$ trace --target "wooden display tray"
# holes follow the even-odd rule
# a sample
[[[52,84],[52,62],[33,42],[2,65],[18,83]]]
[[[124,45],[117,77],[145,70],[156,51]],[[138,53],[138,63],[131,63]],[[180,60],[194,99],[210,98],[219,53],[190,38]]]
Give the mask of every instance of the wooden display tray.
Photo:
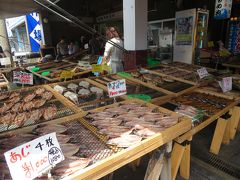
[[[187,118],[182,118],[180,122],[173,126],[155,135],[127,148],[120,151],[83,169],[77,172],[76,172],[69,176],[64,178],[65,179],[98,179],[105,176],[126,165],[157,149],[158,148],[171,141],[175,138],[189,130],[191,127],[191,120]],[[70,116],[47,122],[42,123],[45,124],[62,124],[74,120],[79,119],[79,123],[83,121],[82,117],[86,115],[86,113],[79,113]],[[14,134],[23,133],[27,133],[36,127],[36,125],[26,127],[2,134],[0,135]],[[129,103],[134,102],[138,103],[145,104],[150,107],[155,107],[159,108],[163,112],[170,113],[176,115],[175,113],[163,108],[138,100],[129,100],[120,103]],[[118,104],[114,104],[94,110],[95,111],[100,111],[107,107],[113,107]],[[159,172],[159,169],[155,170]],[[87,125],[82,124],[85,126]]]
[[[196,81],[187,80],[180,77],[176,77],[171,75],[166,74],[163,72],[156,71],[156,69],[152,69],[151,67],[147,68],[142,68],[148,70],[150,73],[165,77],[171,78],[171,79],[175,80],[189,84],[195,85],[199,84],[198,83],[197,79]],[[191,73],[193,72],[189,71],[188,71],[184,69],[174,68],[176,67],[171,67],[172,68],[176,69],[180,71],[183,71]],[[171,66],[157,65],[159,66],[153,66],[156,67],[169,67]]]
[[[53,103],[57,105],[55,106],[59,106],[58,110],[57,111],[56,119],[60,117],[66,117],[71,116],[71,114],[79,113],[80,112],[84,112],[80,110],[75,106],[72,106],[72,104],[70,104],[69,100],[64,100],[64,101],[53,93],[53,98],[45,103]],[[24,126],[19,127],[15,125],[10,125],[12,126],[6,125],[2,125],[1,127],[1,131],[0,133],[9,131],[13,131],[20,128],[20,129],[24,127],[31,126],[37,124],[41,124],[48,121],[53,121],[51,120],[42,120],[44,121],[33,122],[29,122],[25,121]],[[49,87],[45,85],[41,86],[31,87],[19,89],[13,91],[5,92],[6,93],[18,92],[20,93],[24,96],[29,93],[34,91],[35,90],[40,87],[44,87],[45,89],[49,91]],[[3,105],[6,101],[7,100],[2,100],[0,103],[1,104]]]
[[[40,69],[39,71],[35,72],[27,68],[26,69],[35,75],[41,78],[51,82],[61,81],[61,78],[59,77],[51,77],[54,73],[58,73],[62,71],[63,70],[74,71],[75,67],[76,68],[80,69],[80,72],[75,73],[73,77],[77,77],[83,75],[83,74],[87,74],[91,72],[91,70],[88,70],[84,68],[78,67],[76,63],[69,62],[65,62],[61,61],[63,62],[50,62],[37,64],[37,68],[38,66]],[[41,73],[48,70],[52,72],[50,74],[45,76],[41,75]]]
[[[150,102],[157,105],[167,101],[168,100],[173,96],[172,94],[168,94],[158,91],[155,89],[148,86],[142,85],[144,84],[140,84],[137,82],[133,81],[129,79],[126,79],[126,81],[126,85],[135,86],[142,86],[148,88],[149,90],[158,92],[162,95],[157,96],[153,98],[152,98]],[[98,77],[94,78],[88,79],[88,81],[105,90],[105,91],[109,90],[107,88],[107,83],[112,81],[121,79],[125,79],[125,78],[122,77],[115,74],[114,75],[110,75],[102,76],[99,78]],[[130,98],[126,95],[124,95],[120,97],[126,100],[127,100]],[[150,96],[154,94],[149,94]],[[138,93],[142,94],[141,92]],[[111,78],[111,79],[109,78],[110,76]],[[135,93],[130,93],[133,94]]]
[[[91,100],[83,103],[79,103],[79,105],[76,104],[67,98],[65,97],[61,94],[54,90],[54,86],[57,85],[64,86],[64,87],[69,84],[72,83],[78,84],[81,81],[86,81],[90,83],[90,85],[95,86],[103,90],[106,95],[108,93],[106,88],[101,86],[101,84],[95,83],[97,82],[91,80],[87,78],[80,78],[82,79],[78,79],[62,82],[54,83],[46,85],[45,85],[48,89],[50,91],[63,102],[64,102],[67,100],[68,105],[72,107],[75,107],[75,111],[80,112],[85,110],[89,106],[93,106],[97,104],[106,102],[111,100],[114,101],[108,97],[100,100]],[[124,99],[122,96],[117,98],[118,102],[120,99],[120,101]],[[94,109],[93,107],[92,109]]]
[[[166,78],[166,77],[175,81],[182,83],[184,83],[190,86],[190,87],[178,92],[173,92],[169,90],[166,89],[166,86],[165,88],[163,87],[159,87],[155,85],[151,84],[147,82],[143,82],[143,81],[133,77],[126,77],[126,79],[136,82],[145,86],[156,90],[163,93],[174,96],[178,96],[187,92],[189,92],[197,88],[198,87],[192,84],[177,80],[175,79],[170,78],[172,77],[167,77],[167,76],[154,73],[153,73],[150,71],[148,71],[149,73],[154,75],[157,76],[164,78]],[[135,72],[137,71],[130,71],[127,73]],[[174,86],[173,84],[172,88]]]

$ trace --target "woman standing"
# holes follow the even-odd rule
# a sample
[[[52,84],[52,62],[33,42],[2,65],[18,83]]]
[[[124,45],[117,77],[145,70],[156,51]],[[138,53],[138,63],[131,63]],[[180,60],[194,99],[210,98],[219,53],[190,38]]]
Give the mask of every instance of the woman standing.
[[[103,63],[108,63],[106,64],[112,68],[112,73],[116,73],[119,72],[124,71],[123,64],[123,51],[111,44],[110,45],[110,41],[115,43],[120,46],[123,47],[123,42],[120,37],[118,32],[115,27],[111,27],[106,30],[106,35],[108,40],[105,46],[104,59]]]

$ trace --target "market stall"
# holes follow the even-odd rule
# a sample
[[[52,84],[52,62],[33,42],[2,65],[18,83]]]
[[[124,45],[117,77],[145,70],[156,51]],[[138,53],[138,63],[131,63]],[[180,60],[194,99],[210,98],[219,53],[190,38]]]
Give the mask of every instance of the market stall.
[[[26,69],[35,75],[42,79],[47,81],[48,82],[54,82],[66,79],[69,79],[73,77],[77,77],[81,76],[85,74],[89,74],[91,71],[91,70],[79,67],[76,63],[66,62],[60,61],[62,62],[54,62],[40,63],[33,67],[27,67]]]
[[[180,166],[181,172],[180,170],[181,175],[185,178],[189,178],[190,168],[190,143],[194,135],[209,125],[213,122],[217,120],[217,123],[210,149],[211,153],[218,154],[222,143],[225,141],[228,141],[235,136],[237,127],[239,122],[240,114],[240,110],[238,106],[239,100],[234,100],[231,98],[227,98],[222,96],[210,94],[206,92],[195,90],[195,91],[187,93],[172,99],[167,104],[161,105],[164,107],[169,107],[169,104],[174,105],[175,111],[179,113],[187,116],[192,119],[192,129],[183,135],[182,135],[175,139],[176,142],[173,149],[173,157],[174,161],[172,161],[173,165],[172,177],[175,178]],[[231,132],[231,136],[229,136],[229,131]],[[228,123],[229,120],[232,123]]]
[[[59,140],[60,146],[66,159],[62,162],[54,167],[51,171],[52,177],[67,179],[98,179],[135,160],[157,149],[190,129],[191,125],[190,119],[182,117],[181,118],[175,113],[160,107],[138,100],[130,100],[103,107],[82,114],[78,114],[78,117],[71,117],[64,119],[53,120],[45,123],[40,126],[32,126],[16,130],[10,133],[1,133],[1,144],[4,144],[4,152],[16,146],[18,144],[11,144],[14,140],[19,139],[15,134],[21,134],[20,139],[28,141],[41,135],[55,131]],[[160,153],[156,151],[153,153],[159,153],[160,158],[152,157],[152,160],[161,160],[156,162],[151,161],[149,165],[145,179],[153,179],[152,175],[159,177],[161,172],[162,166],[158,166],[163,162],[163,157],[166,158],[165,149]],[[99,117],[106,119],[107,114],[110,119],[113,114],[116,118],[114,124],[110,124],[112,130],[106,131],[106,126]],[[140,112],[142,116],[152,116],[151,121],[142,119],[140,125],[130,118],[130,115],[138,117]],[[1,155],[1,167],[4,167],[0,177],[9,178],[9,172]],[[122,119],[124,111],[128,115],[130,119],[126,116],[124,120]],[[171,169],[168,169],[167,178],[170,178]],[[122,135],[119,137],[119,129],[121,129]],[[120,125],[115,124],[120,120],[122,121]],[[12,139],[13,141],[8,141],[5,139]],[[160,117],[162,121],[157,122]],[[140,126],[144,126],[141,130]]]

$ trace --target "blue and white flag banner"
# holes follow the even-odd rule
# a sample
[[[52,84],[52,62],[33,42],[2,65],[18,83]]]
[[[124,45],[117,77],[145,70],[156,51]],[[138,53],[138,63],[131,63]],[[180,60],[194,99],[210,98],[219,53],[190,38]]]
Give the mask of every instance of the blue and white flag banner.
[[[35,13],[31,13],[26,15],[28,27],[29,36],[32,52],[37,52],[39,51],[42,39],[41,32],[40,20],[39,13],[33,12]]]
[[[216,0],[215,4],[215,8],[214,19],[218,19],[218,20],[230,18],[232,6],[232,0]]]

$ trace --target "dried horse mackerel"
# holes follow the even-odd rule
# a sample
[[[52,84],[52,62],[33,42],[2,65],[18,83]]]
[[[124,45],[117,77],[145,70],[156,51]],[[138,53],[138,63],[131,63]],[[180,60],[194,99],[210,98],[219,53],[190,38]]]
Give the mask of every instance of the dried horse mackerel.
[[[99,129],[99,133],[106,134],[110,139],[107,144],[113,144],[119,147],[123,147],[129,146],[134,143],[134,141],[138,142],[140,139],[134,138],[136,135],[141,138],[146,138],[156,134],[162,131],[167,128],[172,126],[178,123],[178,117],[173,117],[168,114],[160,112],[155,112],[156,109],[151,108],[146,106],[135,103],[128,104],[121,104],[116,107],[108,108],[100,112],[95,112],[87,114],[85,117],[91,124]],[[133,134],[132,139],[127,140],[128,134],[130,138]]]

